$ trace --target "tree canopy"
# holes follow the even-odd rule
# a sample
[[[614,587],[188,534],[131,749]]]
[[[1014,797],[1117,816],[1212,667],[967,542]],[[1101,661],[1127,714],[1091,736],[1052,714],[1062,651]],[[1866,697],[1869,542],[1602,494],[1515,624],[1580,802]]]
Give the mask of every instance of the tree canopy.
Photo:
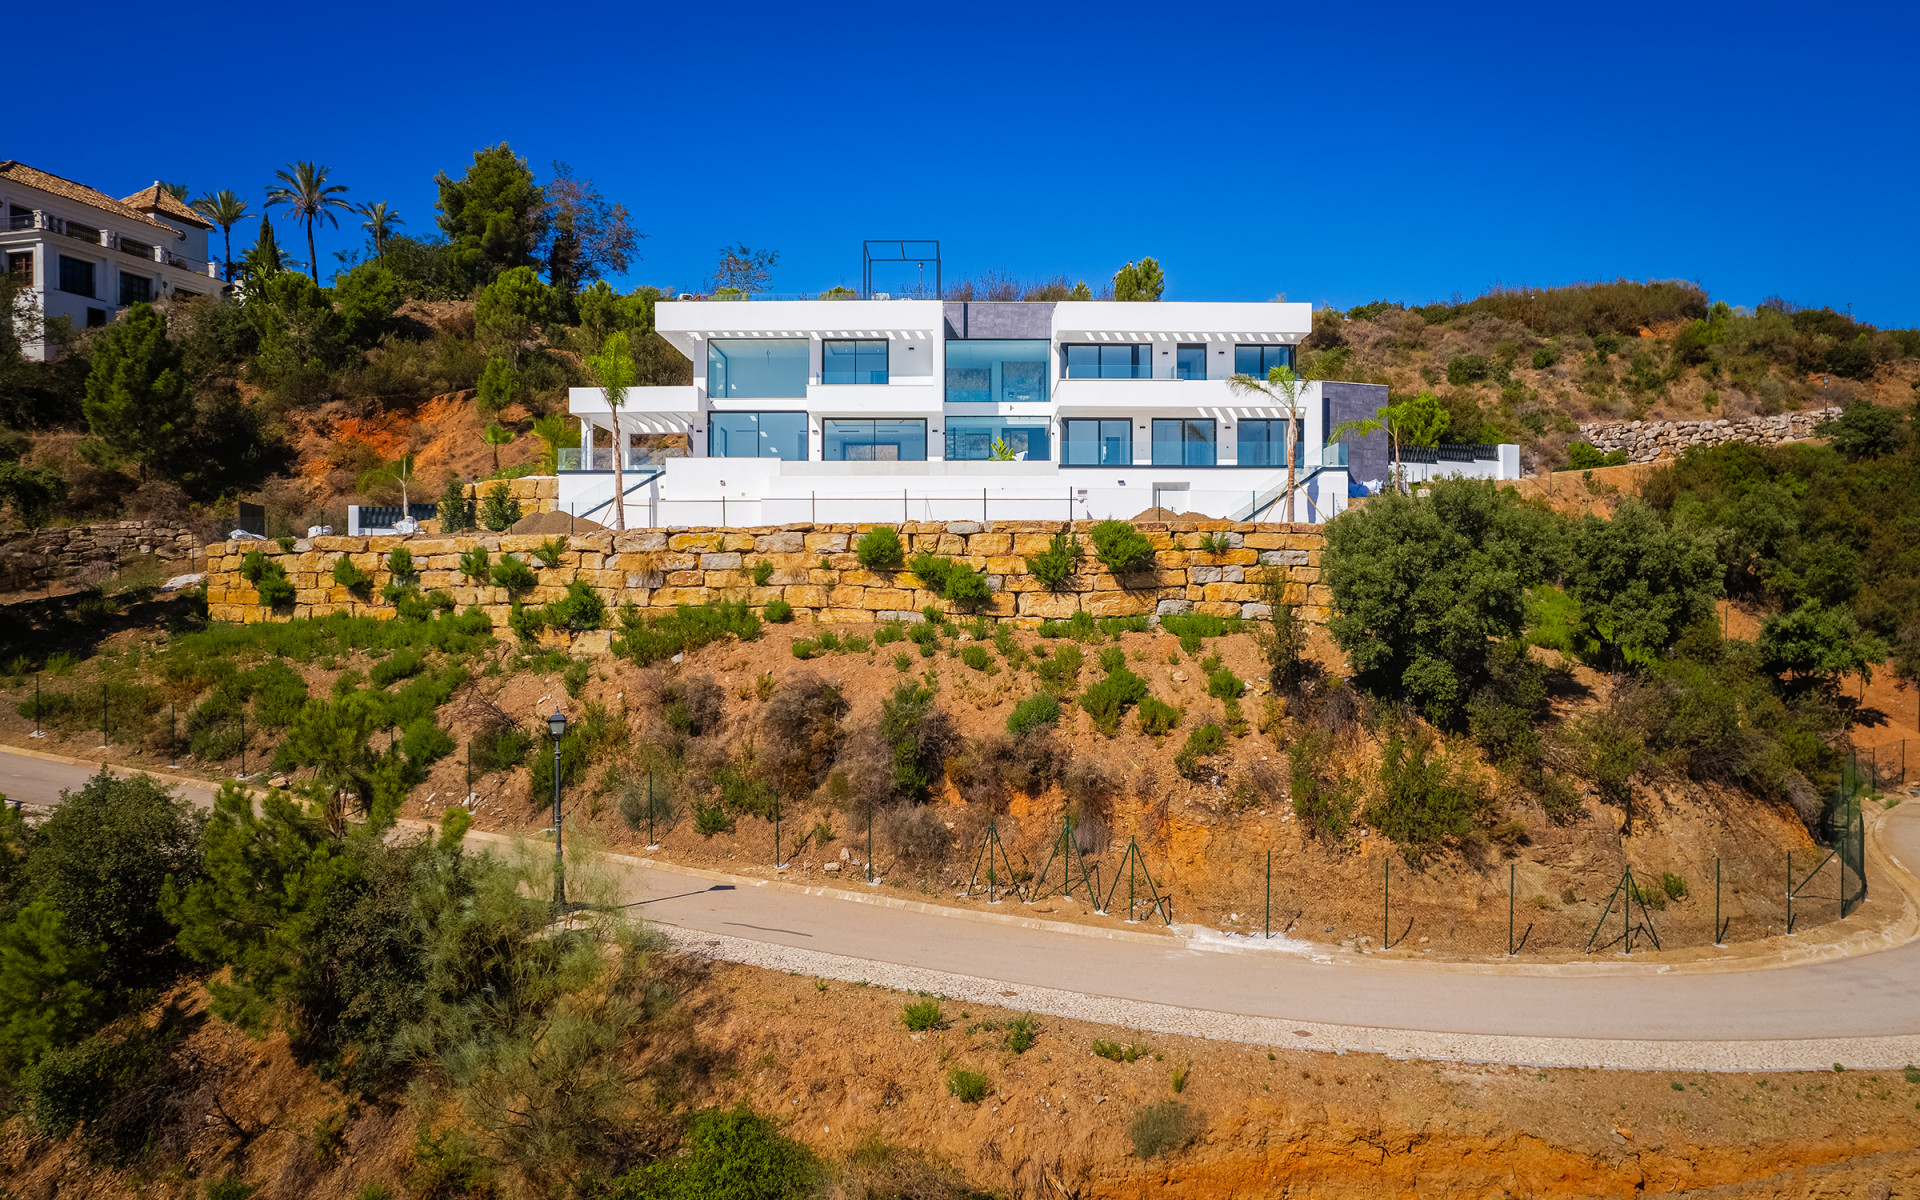
[[[474,152],[472,163],[457,180],[442,172],[436,175],[438,226],[454,247],[455,266],[462,277],[473,283],[485,283],[506,269],[536,266],[536,252],[549,227],[549,201],[523,158],[514,154],[506,141]]]

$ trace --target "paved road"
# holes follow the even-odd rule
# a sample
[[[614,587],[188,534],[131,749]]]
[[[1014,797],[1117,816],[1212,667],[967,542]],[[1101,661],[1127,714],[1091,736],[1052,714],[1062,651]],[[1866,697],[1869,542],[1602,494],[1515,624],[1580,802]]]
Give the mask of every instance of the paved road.
[[[1449,1034],[1669,1042],[1735,1042],[1920,1037],[1920,942],[1831,962],[1725,973],[1592,975],[1472,973],[1413,963],[1260,950],[1228,953],[1171,940],[1165,944],[1099,938],[846,901],[774,888],[730,887],[668,869],[635,867],[630,893],[647,919],[682,930],[1091,996],[1307,1023]],[[0,791],[31,804],[55,801],[60,787],[78,787],[90,770],[0,753]],[[1904,864],[1920,867],[1920,815],[1901,807],[1882,826],[1883,845]],[[1879,903],[1897,903],[1891,882],[1882,880]],[[190,783],[189,794],[207,804],[212,788]],[[1882,1046],[1879,1055],[1911,1053],[1907,1047]]]

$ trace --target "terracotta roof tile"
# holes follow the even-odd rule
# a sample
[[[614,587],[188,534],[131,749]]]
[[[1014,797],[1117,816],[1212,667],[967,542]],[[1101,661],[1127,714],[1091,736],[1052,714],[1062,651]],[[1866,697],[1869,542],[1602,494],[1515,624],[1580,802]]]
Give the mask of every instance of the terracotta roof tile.
[[[127,204],[89,187],[37,169],[14,160],[0,161],[0,178],[5,178],[35,189],[130,220],[142,223],[177,234],[177,230]]]
[[[210,230],[212,225],[157,181],[148,188],[124,198],[121,202],[144,213],[152,214],[157,211],[172,220]]]

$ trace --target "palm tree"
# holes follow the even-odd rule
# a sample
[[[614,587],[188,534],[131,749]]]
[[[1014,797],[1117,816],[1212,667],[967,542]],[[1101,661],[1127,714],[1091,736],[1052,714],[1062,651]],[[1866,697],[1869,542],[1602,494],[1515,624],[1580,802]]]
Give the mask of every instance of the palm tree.
[[[530,426],[532,434],[543,442],[544,446],[539,462],[538,473],[543,476],[557,473],[559,451],[566,446],[578,444],[576,435],[569,428],[563,415],[556,413],[533,418]]]
[[[499,448],[514,441],[515,434],[498,423],[489,423],[483,431],[483,442],[492,448],[494,473],[497,477],[500,470]]]
[[[1261,381],[1250,375],[1236,374],[1228,379],[1230,389],[1237,394],[1259,394],[1276,403],[1286,414],[1283,444],[1286,461],[1286,522],[1293,523],[1295,514],[1295,482],[1296,460],[1294,445],[1296,422],[1301,411],[1299,403],[1300,395],[1307,381],[1285,366],[1277,366],[1270,369],[1267,381]]]
[[[223,190],[209,195],[203,195],[189,206],[196,212],[221,228],[225,244],[224,259],[225,278],[230,283],[233,278],[233,266],[231,254],[231,228],[245,217],[248,205],[231,190]]]
[[[392,235],[392,227],[404,225],[405,221],[389,208],[387,203],[383,201],[363,204],[354,210],[366,218],[361,226],[369,235],[373,243],[377,260],[383,257],[385,243]]]
[[[397,484],[401,491],[403,520],[411,516],[407,487],[414,475],[414,460],[412,454],[403,454],[400,458],[380,465],[363,473],[357,483],[357,489],[364,493],[383,484]]]
[[[624,509],[623,462],[626,437],[621,428],[619,414],[628,390],[637,382],[637,371],[630,352],[629,338],[624,330],[608,335],[600,355],[586,355],[585,366],[602,388],[611,415],[614,431],[613,459],[615,480],[614,527],[617,532],[625,532]]]
[[[337,228],[339,219],[333,210],[340,209],[352,211],[352,206],[338,195],[349,190],[345,185],[328,185],[329,167],[303,161],[289,164],[293,171],[281,170],[275,173],[287,186],[272,185],[267,188],[267,206],[287,204],[294,219],[305,223],[309,252],[308,264],[312,281],[317,285],[317,260],[314,237],[315,219],[326,219]]]

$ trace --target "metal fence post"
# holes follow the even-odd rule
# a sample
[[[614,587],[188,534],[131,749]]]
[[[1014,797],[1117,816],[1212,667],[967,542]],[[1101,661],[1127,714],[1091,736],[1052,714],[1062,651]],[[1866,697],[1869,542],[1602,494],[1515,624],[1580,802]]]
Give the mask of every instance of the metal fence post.
[[[1391,860],[1389,856],[1384,862],[1383,889],[1383,939],[1382,946],[1383,950],[1390,947],[1390,886]]]
[[[866,883],[873,883],[872,854],[873,814],[872,800],[870,799],[868,804],[867,821],[867,849],[865,869]]]
[[[1509,899],[1509,931],[1507,956],[1511,957],[1514,953],[1514,896],[1516,873],[1516,865],[1510,862]]]
[[[244,723],[245,708],[241,706],[238,710],[238,718],[240,741],[239,747],[240,761],[240,778],[244,779],[246,775],[246,741]]]
[[[1793,931],[1793,887],[1791,861],[1791,850],[1787,850],[1787,878],[1786,929],[1787,934],[1791,935]]]
[[[40,725],[42,709],[41,705],[40,674],[37,670],[34,677],[35,685],[35,691],[34,708],[35,724],[32,736],[36,738],[44,736]]]
[[[1715,898],[1716,902],[1713,945],[1721,945],[1721,859],[1716,856],[1716,887]]]
[[[1270,847],[1267,853],[1265,895],[1265,938],[1270,940],[1271,936],[1271,873],[1272,851]]]

